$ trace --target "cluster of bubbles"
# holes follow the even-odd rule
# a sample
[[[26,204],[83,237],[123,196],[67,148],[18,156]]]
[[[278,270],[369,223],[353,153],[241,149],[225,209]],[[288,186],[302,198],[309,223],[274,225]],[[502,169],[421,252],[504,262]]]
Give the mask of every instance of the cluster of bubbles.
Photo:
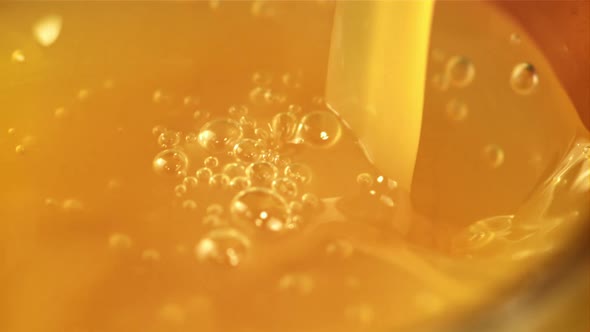
[[[153,169],[157,174],[182,179],[174,188],[174,194],[181,199],[195,190],[222,191],[221,197],[231,196],[226,209],[217,203],[208,207],[202,222],[212,230],[195,246],[195,255],[202,261],[213,261],[225,266],[237,266],[243,261],[250,245],[250,237],[272,237],[290,232],[301,228],[310,215],[321,207],[321,201],[314,193],[307,192],[314,173],[305,163],[291,161],[291,157],[302,149],[327,149],[337,145],[342,135],[343,129],[339,118],[327,108],[305,111],[301,106],[286,103],[288,91],[301,88],[302,77],[300,72],[282,74],[279,87],[273,84],[274,76],[259,71],[252,76],[254,87],[249,94],[251,105],[232,105],[225,116],[213,117],[208,112],[196,111],[194,119],[204,122],[198,132],[182,133],[158,125],[152,130],[158,145],[162,150],[153,159]],[[186,152],[189,147],[198,147],[207,154],[201,165],[191,172],[192,164]],[[187,199],[182,202],[183,209],[195,210],[201,205],[193,200]],[[153,96],[154,102],[159,103],[169,97],[159,89]]]

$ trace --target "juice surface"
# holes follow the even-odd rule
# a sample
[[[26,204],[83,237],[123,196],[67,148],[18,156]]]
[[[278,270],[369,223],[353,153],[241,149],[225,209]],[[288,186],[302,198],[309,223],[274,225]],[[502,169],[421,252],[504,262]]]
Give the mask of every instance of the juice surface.
[[[412,326],[457,314],[492,297],[510,281],[516,280],[560,248],[571,232],[588,218],[589,142],[570,102],[540,51],[517,24],[486,3],[440,3],[434,17],[422,136],[412,193],[397,188],[394,174],[383,174],[365,158],[361,143],[323,99],[333,2],[255,2],[143,3],[5,3],[0,5],[0,70],[3,74],[0,83],[0,184],[0,330],[14,332],[121,332],[125,331],[282,332],[377,331]]]

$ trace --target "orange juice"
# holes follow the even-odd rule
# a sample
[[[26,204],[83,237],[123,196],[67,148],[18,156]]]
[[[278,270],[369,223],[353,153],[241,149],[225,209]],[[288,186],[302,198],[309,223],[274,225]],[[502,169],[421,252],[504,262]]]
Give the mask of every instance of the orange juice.
[[[411,195],[398,187],[394,174],[384,174],[365,157],[363,146],[334,109],[328,108],[323,99],[333,6],[332,2],[213,2],[187,3],[8,3],[1,6],[0,106],[1,203],[0,208],[0,330],[15,332],[152,332],[161,331],[286,332],[375,331],[412,326],[443,317],[452,317],[486,300],[563,246],[571,232],[588,219],[589,136],[546,59],[519,25],[486,3],[443,3],[435,11],[428,68],[423,127]]]

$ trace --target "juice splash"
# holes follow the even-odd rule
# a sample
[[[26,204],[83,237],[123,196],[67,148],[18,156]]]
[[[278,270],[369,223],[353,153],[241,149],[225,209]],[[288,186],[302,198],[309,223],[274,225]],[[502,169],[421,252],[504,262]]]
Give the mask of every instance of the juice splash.
[[[8,331],[211,331],[313,331],[372,331],[409,326],[440,317],[449,317],[494,295],[507,281],[520,280],[524,273],[560,248],[570,233],[588,219],[588,132],[580,130],[574,111],[544,58],[520,27],[487,4],[446,4],[436,8],[423,129],[412,197],[367,160],[354,135],[322,100],[332,9],[330,3],[256,3],[142,4],[141,8],[127,3],[5,5],[14,36],[3,37],[0,49],[6,56],[0,67],[5,76],[0,89],[0,119],[5,128],[0,141],[2,169],[0,240],[0,329]],[[502,56],[488,57],[484,43],[456,31],[488,36]],[[49,25],[50,31],[37,38],[35,32]],[[106,37],[105,26],[120,34]],[[482,23],[481,17],[495,23],[493,29]]]

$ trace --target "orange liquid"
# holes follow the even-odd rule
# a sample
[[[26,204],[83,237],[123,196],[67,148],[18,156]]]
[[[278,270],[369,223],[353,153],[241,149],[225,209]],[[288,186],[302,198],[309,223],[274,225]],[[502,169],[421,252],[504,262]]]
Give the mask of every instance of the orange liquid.
[[[588,141],[571,105],[544,57],[517,24],[485,4],[440,4],[435,15],[421,146],[411,195],[400,190],[367,161],[355,138],[317,98],[323,94],[333,3],[279,3],[131,3],[5,4],[0,19],[5,36],[0,43],[0,54],[13,54],[0,62],[0,121],[9,132],[0,138],[1,183],[0,230],[0,330],[16,332],[232,331],[373,331],[416,324],[439,317],[449,317],[492,296],[505,282],[515,279],[561,246],[561,241],[587,217]],[[217,158],[219,165],[209,162],[213,174],[224,174],[223,166],[236,161],[246,168],[252,162],[236,160],[232,142],[220,140],[220,150],[208,150],[202,129],[210,120],[229,118],[242,124],[241,138],[262,139],[253,158],[276,166],[271,179],[260,180],[250,173],[250,188],[266,187],[291,206],[255,199],[245,204],[249,212],[264,201],[265,207],[246,217],[234,204],[241,191],[220,175],[215,181],[197,173],[208,156]],[[510,76],[515,64],[531,62],[540,78],[530,94],[522,95],[511,89]],[[64,20],[58,38],[51,45],[41,46],[30,26],[52,12]],[[163,174],[155,158],[164,148],[162,142],[188,158],[180,176]],[[455,54],[468,57],[476,74],[467,85],[453,83],[448,64]],[[289,161],[306,165],[312,173],[310,182],[284,171]],[[279,112],[292,114],[296,123],[267,129]],[[271,184],[274,179],[287,177],[295,181],[296,195]],[[248,108],[245,120],[227,111],[234,104]],[[511,33],[520,34],[520,43],[509,42]],[[325,117],[306,120],[315,110]],[[185,177],[198,177],[195,187]],[[263,128],[271,139],[253,130]],[[502,266],[501,271],[490,271],[490,266]],[[458,101],[468,109],[457,111]],[[488,36],[485,42],[472,36]],[[499,50],[493,58],[489,49]]]

